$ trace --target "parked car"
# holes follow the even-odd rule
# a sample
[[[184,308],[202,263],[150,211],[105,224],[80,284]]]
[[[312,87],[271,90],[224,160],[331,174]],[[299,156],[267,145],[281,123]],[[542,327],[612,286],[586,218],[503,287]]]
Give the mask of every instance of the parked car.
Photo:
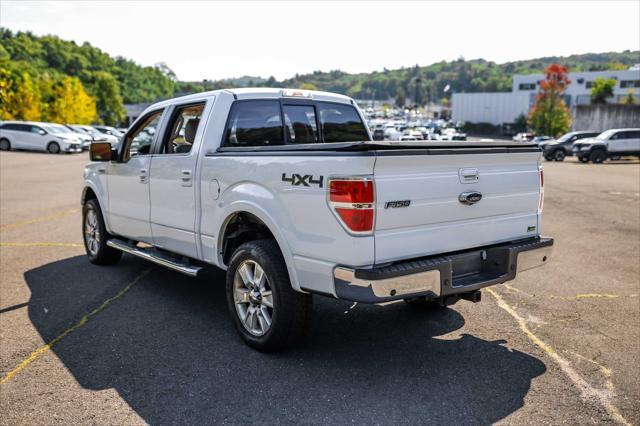
[[[443,128],[437,140],[450,141],[466,141],[466,134],[458,131],[454,128]]]
[[[587,139],[583,139],[573,143],[572,152],[576,155],[580,162],[587,163],[590,161],[594,163],[601,163],[608,158],[618,158],[622,156],[635,156],[640,157],[640,128],[631,128],[627,129],[612,129],[601,133],[594,138]]]
[[[535,136],[532,140],[532,142],[538,145],[553,140],[553,138],[549,136]]]
[[[113,127],[109,126],[97,125],[95,125],[91,127],[93,127],[99,131],[105,134],[113,136],[117,138],[121,138],[122,137],[124,133]]]
[[[530,132],[526,132],[522,133],[518,133],[512,138],[514,141],[521,142],[526,142],[531,141],[534,137],[532,133]]]
[[[354,101],[346,96],[313,91],[246,88],[208,92],[152,104],[129,129],[116,150],[106,143],[91,144],[91,163],[84,168],[85,186],[81,199],[83,207],[83,239],[89,261],[101,265],[117,263],[123,251],[194,277],[206,263],[226,269],[227,305],[237,332],[248,345],[266,352],[282,349],[304,334],[311,311],[311,294],[364,303],[377,303],[403,300],[417,307],[450,305],[461,299],[479,302],[481,288],[513,280],[518,272],[547,264],[554,239],[540,237],[544,179],[537,145],[507,142],[501,145],[473,142],[474,147],[435,143],[374,142]]]
[[[373,140],[380,141],[384,140],[385,136],[384,133],[384,129],[374,129],[372,133],[373,139]]]
[[[73,152],[82,152],[83,139],[77,134],[70,131],[63,126],[49,123],[10,121],[5,121],[0,126],[0,150],[20,149],[38,151],[46,151],[56,154],[62,152],[72,153]]]
[[[556,140],[551,140],[543,142],[539,145],[543,150],[543,155],[547,161],[563,161],[566,156],[572,156],[572,146],[575,141],[587,138],[591,138],[597,136],[600,132],[590,131],[577,131],[566,133]]]
[[[92,137],[93,142],[108,142],[115,146],[118,142],[119,139],[115,136],[103,133],[93,127],[89,125],[79,125],[75,124],[66,126],[77,132],[82,132]]]

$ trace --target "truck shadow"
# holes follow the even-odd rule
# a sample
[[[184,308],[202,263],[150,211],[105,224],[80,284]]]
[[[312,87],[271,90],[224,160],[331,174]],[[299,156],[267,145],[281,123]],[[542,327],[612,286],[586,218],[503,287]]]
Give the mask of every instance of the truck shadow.
[[[241,343],[229,319],[224,294],[224,272],[212,269],[196,280],[156,267],[127,292],[51,349],[82,387],[96,391],[113,387],[136,413],[147,423],[353,423],[494,423],[522,407],[532,380],[546,371],[545,364],[532,356],[505,348],[502,341],[491,342],[467,334],[436,338],[463,327],[464,319],[455,309],[433,312],[416,312],[401,302],[383,307],[352,304],[320,297],[314,298],[314,324],[308,338],[294,350],[276,356],[257,353]],[[119,291],[150,265],[127,255],[116,267],[99,267],[89,264],[83,255],[40,266],[24,273],[32,295],[28,306],[30,319],[44,340],[48,342]]]

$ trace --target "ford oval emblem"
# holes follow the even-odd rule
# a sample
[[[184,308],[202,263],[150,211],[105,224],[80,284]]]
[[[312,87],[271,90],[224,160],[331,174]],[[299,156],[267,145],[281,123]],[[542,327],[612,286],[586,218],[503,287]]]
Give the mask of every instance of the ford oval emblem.
[[[466,191],[468,192],[464,192],[459,195],[459,201],[464,204],[468,205],[472,205],[478,202],[482,199],[482,195],[480,192],[476,191]]]

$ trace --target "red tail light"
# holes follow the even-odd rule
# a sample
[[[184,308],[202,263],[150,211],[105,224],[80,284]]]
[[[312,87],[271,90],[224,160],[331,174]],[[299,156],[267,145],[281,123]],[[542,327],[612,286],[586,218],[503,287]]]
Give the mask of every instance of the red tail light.
[[[542,167],[540,167],[539,170],[540,188],[539,205],[538,212],[542,214],[544,203],[544,173]]]
[[[374,230],[375,214],[375,193],[374,184],[372,178],[366,177],[348,177],[346,178],[334,178],[329,180],[329,204],[334,210],[342,225],[351,233],[364,234],[369,234]]]

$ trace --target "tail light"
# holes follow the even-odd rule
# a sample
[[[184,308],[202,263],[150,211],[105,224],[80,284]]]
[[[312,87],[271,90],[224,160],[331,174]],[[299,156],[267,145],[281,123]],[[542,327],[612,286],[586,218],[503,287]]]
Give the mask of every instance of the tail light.
[[[352,234],[364,235],[373,233],[375,218],[375,191],[372,177],[342,177],[340,178],[330,178],[328,183],[329,193],[329,203],[343,227]]]
[[[539,204],[538,213],[542,213],[544,204],[544,175],[543,168],[539,166],[539,175],[540,187]]]

